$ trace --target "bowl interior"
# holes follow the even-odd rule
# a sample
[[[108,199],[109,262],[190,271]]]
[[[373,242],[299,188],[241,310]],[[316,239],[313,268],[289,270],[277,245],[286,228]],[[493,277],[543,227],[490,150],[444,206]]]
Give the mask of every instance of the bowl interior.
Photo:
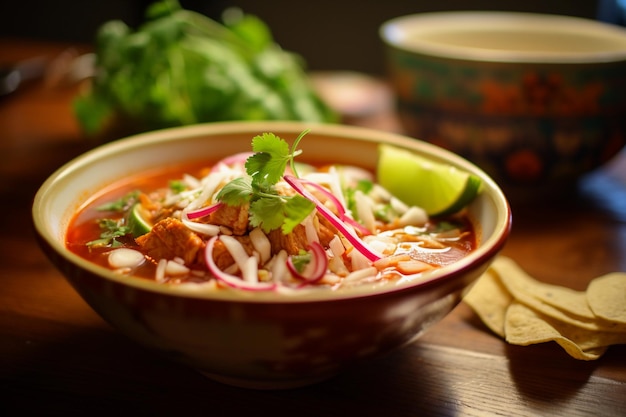
[[[170,129],[147,133],[109,143],[84,154],[62,167],[42,185],[34,200],[33,209],[34,224],[39,234],[54,251],[70,262],[105,278],[156,292],[173,292],[195,297],[227,299],[231,297],[242,297],[239,292],[227,291],[208,294],[187,293],[184,288],[171,289],[141,278],[123,277],[90,263],[67,250],[64,245],[66,229],[74,213],[99,190],[121,178],[128,177],[156,167],[198,160],[210,162],[234,153],[250,150],[252,137],[264,132],[272,132],[291,142],[305,129],[311,129],[301,144],[302,159],[312,162],[330,162],[352,164],[371,169],[376,165],[378,144],[384,142],[407,148],[437,160],[446,161],[481,177],[484,185],[483,193],[471,204],[470,215],[475,223],[479,239],[479,247],[463,260],[431,274],[429,280],[434,280],[494,256],[504,243],[510,226],[510,212],[506,199],[499,188],[482,170],[454,154],[429,144],[394,134],[347,126],[307,124],[298,122],[225,122]],[[345,291],[324,293],[323,298],[340,298],[367,295],[372,289],[358,287]],[[275,294],[254,293],[254,301],[275,301]],[[315,299],[322,296],[318,293],[293,297],[294,301]],[[409,283],[404,286],[426,285],[428,281],[418,283]],[[388,291],[398,290],[403,286],[393,286]]]
[[[404,16],[393,19],[383,24],[380,31],[381,38],[390,46],[420,53],[463,59],[509,62],[576,63],[617,61],[626,59],[626,31],[615,26],[583,18],[554,15],[512,12],[436,12]]]

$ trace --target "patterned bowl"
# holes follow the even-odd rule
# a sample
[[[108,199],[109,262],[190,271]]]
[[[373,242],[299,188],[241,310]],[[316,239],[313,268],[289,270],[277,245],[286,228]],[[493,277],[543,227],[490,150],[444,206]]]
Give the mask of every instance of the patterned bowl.
[[[366,129],[335,125],[315,125],[296,122],[224,122],[153,132],[109,143],[84,154],[58,170],[41,187],[34,200],[33,219],[42,248],[75,289],[102,318],[136,342],[162,353],[164,357],[184,363],[219,381],[238,386],[268,389],[288,388],[310,384],[329,377],[345,368],[409,343],[452,310],[459,301],[463,290],[480,276],[503,246],[509,233],[511,212],[503,193],[483,171],[459,157],[430,144],[397,135]],[[463,259],[432,272],[427,279],[373,288],[368,286],[338,291],[325,291],[295,295],[281,295],[271,292],[211,291],[200,292],[143,279],[120,275],[84,260],[65,247],[66,227],[77,208],[97,190],[113,181],[147,170],[202,158],[213,161],[231,154],[249,150],[251,138],[263,132],[272,132],[284,138],[293,138],[307,128],[312,129],[302,144],[305,155],[315,161],[350,163],[373,169],[376,163],[378,143],[390,143],[472,172],[483,180],[484,190],[468,209],[477,232],[478,247]]]
[[[441,12],[410,15],[391,20],[382,25],[380,33],[386,45],[389,76],[396,94],[399,116],[407,134],[446,148],[474,162],[494,178],[512,200],[531,200],[551,194],[556,190],[568,189],[584,174],[600,166],[617,153],[626,144],[626,30],[596,21],[564,16],[501,12]]]

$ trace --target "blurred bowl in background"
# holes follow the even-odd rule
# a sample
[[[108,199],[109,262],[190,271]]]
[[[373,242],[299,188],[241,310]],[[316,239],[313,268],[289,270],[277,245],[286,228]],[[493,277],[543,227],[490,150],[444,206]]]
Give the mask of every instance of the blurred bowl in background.
[[[396,97],[399,117],[406,134],[444,147],[476,163],[494,178],[512,201],[533,201],[574,187],[580,177],[600,166],[620,151],[626,142],[626,29],[577,17],[511,12],[461,12],[418,13],[393,19],[381,25],[380,34],[386,45],[388,73]]]

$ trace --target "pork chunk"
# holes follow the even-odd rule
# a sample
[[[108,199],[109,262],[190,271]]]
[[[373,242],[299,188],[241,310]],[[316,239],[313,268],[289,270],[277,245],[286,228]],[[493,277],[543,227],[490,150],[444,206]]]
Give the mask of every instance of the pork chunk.
[[[304,225],[297,225],[291,233],[284,235],[281,229],[272,230],[268,235],[270,240],[273,254],[277,253],[282,249],[286,250],[288,254],[293,255],[298,254],[301,249],[306,250],[308,246],[308,242]],[[316,216],[314,220],[314,224],[322,246],[327,247],[331,239],[335,236],[336,230],[326,219],[320,216]]]
[[[136,242],[140,245],[147,255],[157,261],[161,259],[172,259],[176,257],[182,258],[186,264],[193,264],[198,262],[202,257],[202,251],[205,246],[205,242],[194,232],[190,230],[179,220],[172,218],[165,218],[155,224],[150,232],[137,238]]]
[[[274,254],[278,253],[282,248],[290,255],[294,255],[299,253],[300,249],[306,249],[308,245],[308,241],[306,237],[305,226],[299,225],[294,228],[292,232],[288,234],[284,234],[280,228],[272,230],[268,235],[268,237],[271,243],[271,252]]]
[[[213,259],[216,265],[220,270],[224,270],[233,264],[234,264],[234,260],[230,253],[224,244],[218,239],[215,243],[213,250]],[[245,250],[248,255],[253,255],[254,247],[248,234],[244,236],[232,236],[236,239],[241,243]]]
[[[248,230],[249,205],[233,206],[224,204],[217,210],[208,217],[208,223],[226,227],[230,229],[234,235],[240,236],[246,234]]]
[[[324,217],[318,214],[315,219],[316,221],[315,226],[322,246],[327,247],[330,243],[330,242],[334,237],[337,233],[337,229]]]

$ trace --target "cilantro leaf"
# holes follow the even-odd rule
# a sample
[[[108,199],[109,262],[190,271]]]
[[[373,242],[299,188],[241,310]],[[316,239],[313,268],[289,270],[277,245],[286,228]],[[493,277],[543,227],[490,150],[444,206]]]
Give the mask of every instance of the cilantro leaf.
[[[263,172],[265,167],[270,163],[271,158],[271,154],[263,152],[252,154],[246,161],[245,167],[248,174],[253,178],[257,184],[264,184],[269,187],[273,182],[268,178],[267,173]]]
[[[361,190],[364,194],[368,194],[372,191],[374,187],[374,183],[370,180],[366,179],[362,179],[357,182],[357,184],[356,189]]]
[[[358,212],[357,205],[355,199],[355,194],[358,190],[365,194],[369,194],[372,190],[375,184],[371,180],[365,179],[361,179],[353,186],[345,186],[343,190],[345,195],[346,201],[347,206],[351,212],[357,216],[358,221]],[[379,208],[375,213],[376,218],[382,220],[386,219],[389,220],[388,213],[390,206],[385,208]]]
[[[135,190],[128,193],[119,199],[108,203],[103,204],[97,207],[97,210],[102,211],[125,212],[136,203],[139,195],[139,191]]]
[[[295,269],[299,272],[302,273],[311,261],[312,257],[311,253],[303,250],[300,250],[299,254],[290,256]]]
[[[169,182],[169,187],[174,193],[178,194],[184,191],[188,188],[183,181],[179,180],[174,180]]]
[[[314,203],[299,195],[288,196],[279,194],[275,187],[284,174],[287,164],[291,163],[294,173],[293,158],[301,152],[297,150],[290,150],[289,145],[286,141],[272,133],[264,133],[253,138],[252,143],[254,154],[247,159],[245,165],[246,172],[249,176],[235,179],[224,186],[217,194],[217,200],[230,205],[241,205],[250,203],[249,216],[250,224],[254,227],[261,227],[265,233],[281,227],[284,234],[288,234],[310,214],[315,207]],[[294,142],[293,149],[295,149],[308,130],[304,130]]]
[[[118,247],[123,244],[116,239],[122,237],[130,233],[130,228],[124,224],[124,220],[105,219],[107,218],[98,220],[101,231],[100,238],[87,243],[87,246],[92,247]]]
[[[277,183],[284,173],[287,163],[291,160],[291,155],[288,143],[272,133],[264,133],[253,138],[252,143],[252,147],[255,154],[250,157],[246,162],[246,171],[253,177],[255,182],[262,184],[272,185]]]
[[[281,199],[264,198],[260,198],[251,203],[250,208],[250,222],[253,227],[261,227],[264,232],[267,233],[282,226],[285,220],[284,210],[283,209],[284,203]]]
[[[237,206],[250,202],[254,192],[251,181],[251,178],[241,177],[233,180],[226,184],[218,193],[216,197],[218,201],[221,201],[228,205]]]
[[[315,207],[315,204],[309,200],[299,195],[296,195],[292,197],[284,204],[285,216],[284,222],[282,226],[282,230],[284,234],[288,234],[310,214]]]

